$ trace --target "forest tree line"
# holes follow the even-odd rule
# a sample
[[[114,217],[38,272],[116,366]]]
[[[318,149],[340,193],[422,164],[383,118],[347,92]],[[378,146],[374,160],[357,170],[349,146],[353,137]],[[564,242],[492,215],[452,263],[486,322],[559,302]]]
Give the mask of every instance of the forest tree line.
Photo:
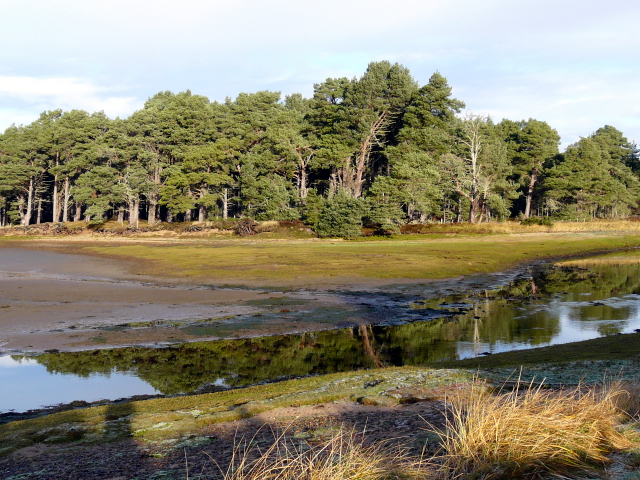
[[[637,212],[640,195],[640,157],[638,148],[613,126],[605,126],[560,152],[558,132],[542,120],[503,120],[497,123],[485,115],[461,114],[466,105],[454,97],[446,78],[435,72],[426,85],[420,86],[403,65],[373,61],[360,78],[331,78],[314,86],[313,98],[267,91],[239,95],[220,104],[189,92],[160,92],[148,100],[142,109],[125,119],[110,119],[103,113],[55,110],[42,113],[37,121],[25,126],[11,126],[0,137],[0,226],[74,221],[101,222],[111,218],[136,228],[143,219],[151,226],[161,222],[246,218],[257,220],[302,220],[315,226],[317,232],[331,234],[336,227],[357,230],[363,222],[391,232],[407,222],[481,222],[517,217],[543,216],[562,219],[621,218]]]

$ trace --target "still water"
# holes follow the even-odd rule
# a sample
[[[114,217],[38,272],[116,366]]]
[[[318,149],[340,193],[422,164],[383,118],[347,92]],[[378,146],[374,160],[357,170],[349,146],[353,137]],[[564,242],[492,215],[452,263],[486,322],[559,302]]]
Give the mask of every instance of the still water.
[[[23,411],[42,406],[81,400],[91,401],[157,393],[166,394],[201,392],[223,387],[239,387],[276,379],[390,365],[410,365],[590,339],[605,335],[628,333],[640,328],[640,255],[617,255],[569,262],[537,268],[517,278],[510,284],[494,290],[476,290],[473,294],[424,299],[417,295],[402,308],[418,315],[402,315],[413,320],[347,328],[310,333],[191,343],[164,348],[139,347],[64,353],[50,353],[30,357],[17,355],[0,357],[0,412]],[[441,316],[427,321],[416,321],[422,311],[439,312]]]

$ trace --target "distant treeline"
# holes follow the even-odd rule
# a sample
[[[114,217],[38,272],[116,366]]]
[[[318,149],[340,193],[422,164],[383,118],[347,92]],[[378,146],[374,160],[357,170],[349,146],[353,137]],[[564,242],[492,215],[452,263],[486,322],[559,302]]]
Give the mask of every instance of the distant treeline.
[[[149,223],[249,217],[256,220],[302,220],[314,226],[320,235],[355,235],[363,222],[389,232],[408,222],[479,222],[518,216],[550,216],[562,219],[617,218],[636,212],[640,197],[639,150],[616,129],[607,125],[559,153],[559,134],[543,120],[494,122],[484,115],[459,115],[465,104],[451,96],[451,88],[444,77],[437,72],[421,87],[405,67],[384,61],[371,63],[360,78],[331,78],[314,86],[314,96],[307,100],[297,93],[281,99],[279,92],[262,91],[219,103],[189,92],[159,92],[128,118],[111,120],[102,113],[46,111],[31,125],[8,128],[0,137],[0,225],[75,221],[100,222],[112,218],[136,227],[142,219]]]

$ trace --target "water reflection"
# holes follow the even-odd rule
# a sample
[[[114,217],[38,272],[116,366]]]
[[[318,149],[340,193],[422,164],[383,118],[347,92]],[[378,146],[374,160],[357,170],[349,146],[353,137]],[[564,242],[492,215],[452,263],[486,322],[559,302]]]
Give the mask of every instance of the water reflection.
[[[20,412],[45,406],[71,402],[75,400],[95,401],[103,399],[114,399],[136,395],[142,395],[159,393],[149,383],[129,372],[97,372],[83,376],[79,376],[73,372],[54,372],[47,368],[37,359],[31,358],[3,356],[0,360],[0,412],[12,410]]]
[[[185,344],[161,349],[137,347],[84,352],[44,354],[34,358],[12,357],[14,376],[8,376],[7,356],[0,363],[1,385],[12,385],[12,394],[1,393],[0,409],[27,409],[24,398],[32,396],[37,404],[94,398],[96,393],[84,394],[89,383],[70,387],[70,379],[106,383],[94,388],[93,392],[108,392],[111,398],[141,393],[140,384],[164,394],[196,392],[250,385],[269,380],[389,365],[411,365],[594,338],[603,335],[631,332],[640,326],[640,264],[630,262],[618,264],[601,262],[593,265],[562,264],[539,269],[501,289],[481,292],[471,296],[456,296],[416,301],[410,305],[412,310],[437,309],[450,316],[393,326],[363,326],[311,333]],[[70,394],[64,401],[51,393],[62,391]],[[139,382],[135,386],[128,384],[133,379]]]

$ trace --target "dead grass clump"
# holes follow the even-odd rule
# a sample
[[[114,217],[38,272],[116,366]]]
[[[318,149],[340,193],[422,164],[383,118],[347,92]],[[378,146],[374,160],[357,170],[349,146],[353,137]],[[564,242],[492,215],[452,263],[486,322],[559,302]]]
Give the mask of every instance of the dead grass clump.
[[[528,233],[562,233],[595,232],[637,232],[640,228],[640,222],[624,220],[595,220],[587,222],[569,221],[550,221],[545,217],[536,222],[532,221],[524,224],[518,221],[485,222],[479,224],[459,223],[408,224],[401,227],[401,232],[407,234],[433,234],[437,233],[464,234],[505,234]]]
[[[261,452],[256,456],[255,452],[247,448],[236,449],[230,466],[223,474],[223,480],[401,480],[426,479],[424,472],[408,456],[403,450],[382,445],[366,446],[358,435],[351,430],[342,430],[326,443],[316,446],[298,446],[286,441],[284,433],[265,451]]]
[[[254,228],[257,233],[270,232],[277,230],[279,226],[280,222],[276,221],[262,221],[257,224]]]
[[[607,462],[607,454],[615,450],[632,447],[632,443],[616,429],[621,416],[615,404],[622,391],[616,386],[603,389],[579,387],[572,391],[555,392],[531,386],[492,396],[481,391],[463,400],[454,400],[449,412],[446,433],[439,433],[444,450],[442,468],[445,475],[453,477],[469,475],[485,478],[510,478],[520,476],[541,476],[546,474],[565,475],[573,471],[590,469]]]
[[[618,388],[620,391],[620,395],[616,396],[615,401],[617,409],[625,413],[632,418],[636,418],[640,417],[640,384],[629,382],[622,382],[618,384]]]

